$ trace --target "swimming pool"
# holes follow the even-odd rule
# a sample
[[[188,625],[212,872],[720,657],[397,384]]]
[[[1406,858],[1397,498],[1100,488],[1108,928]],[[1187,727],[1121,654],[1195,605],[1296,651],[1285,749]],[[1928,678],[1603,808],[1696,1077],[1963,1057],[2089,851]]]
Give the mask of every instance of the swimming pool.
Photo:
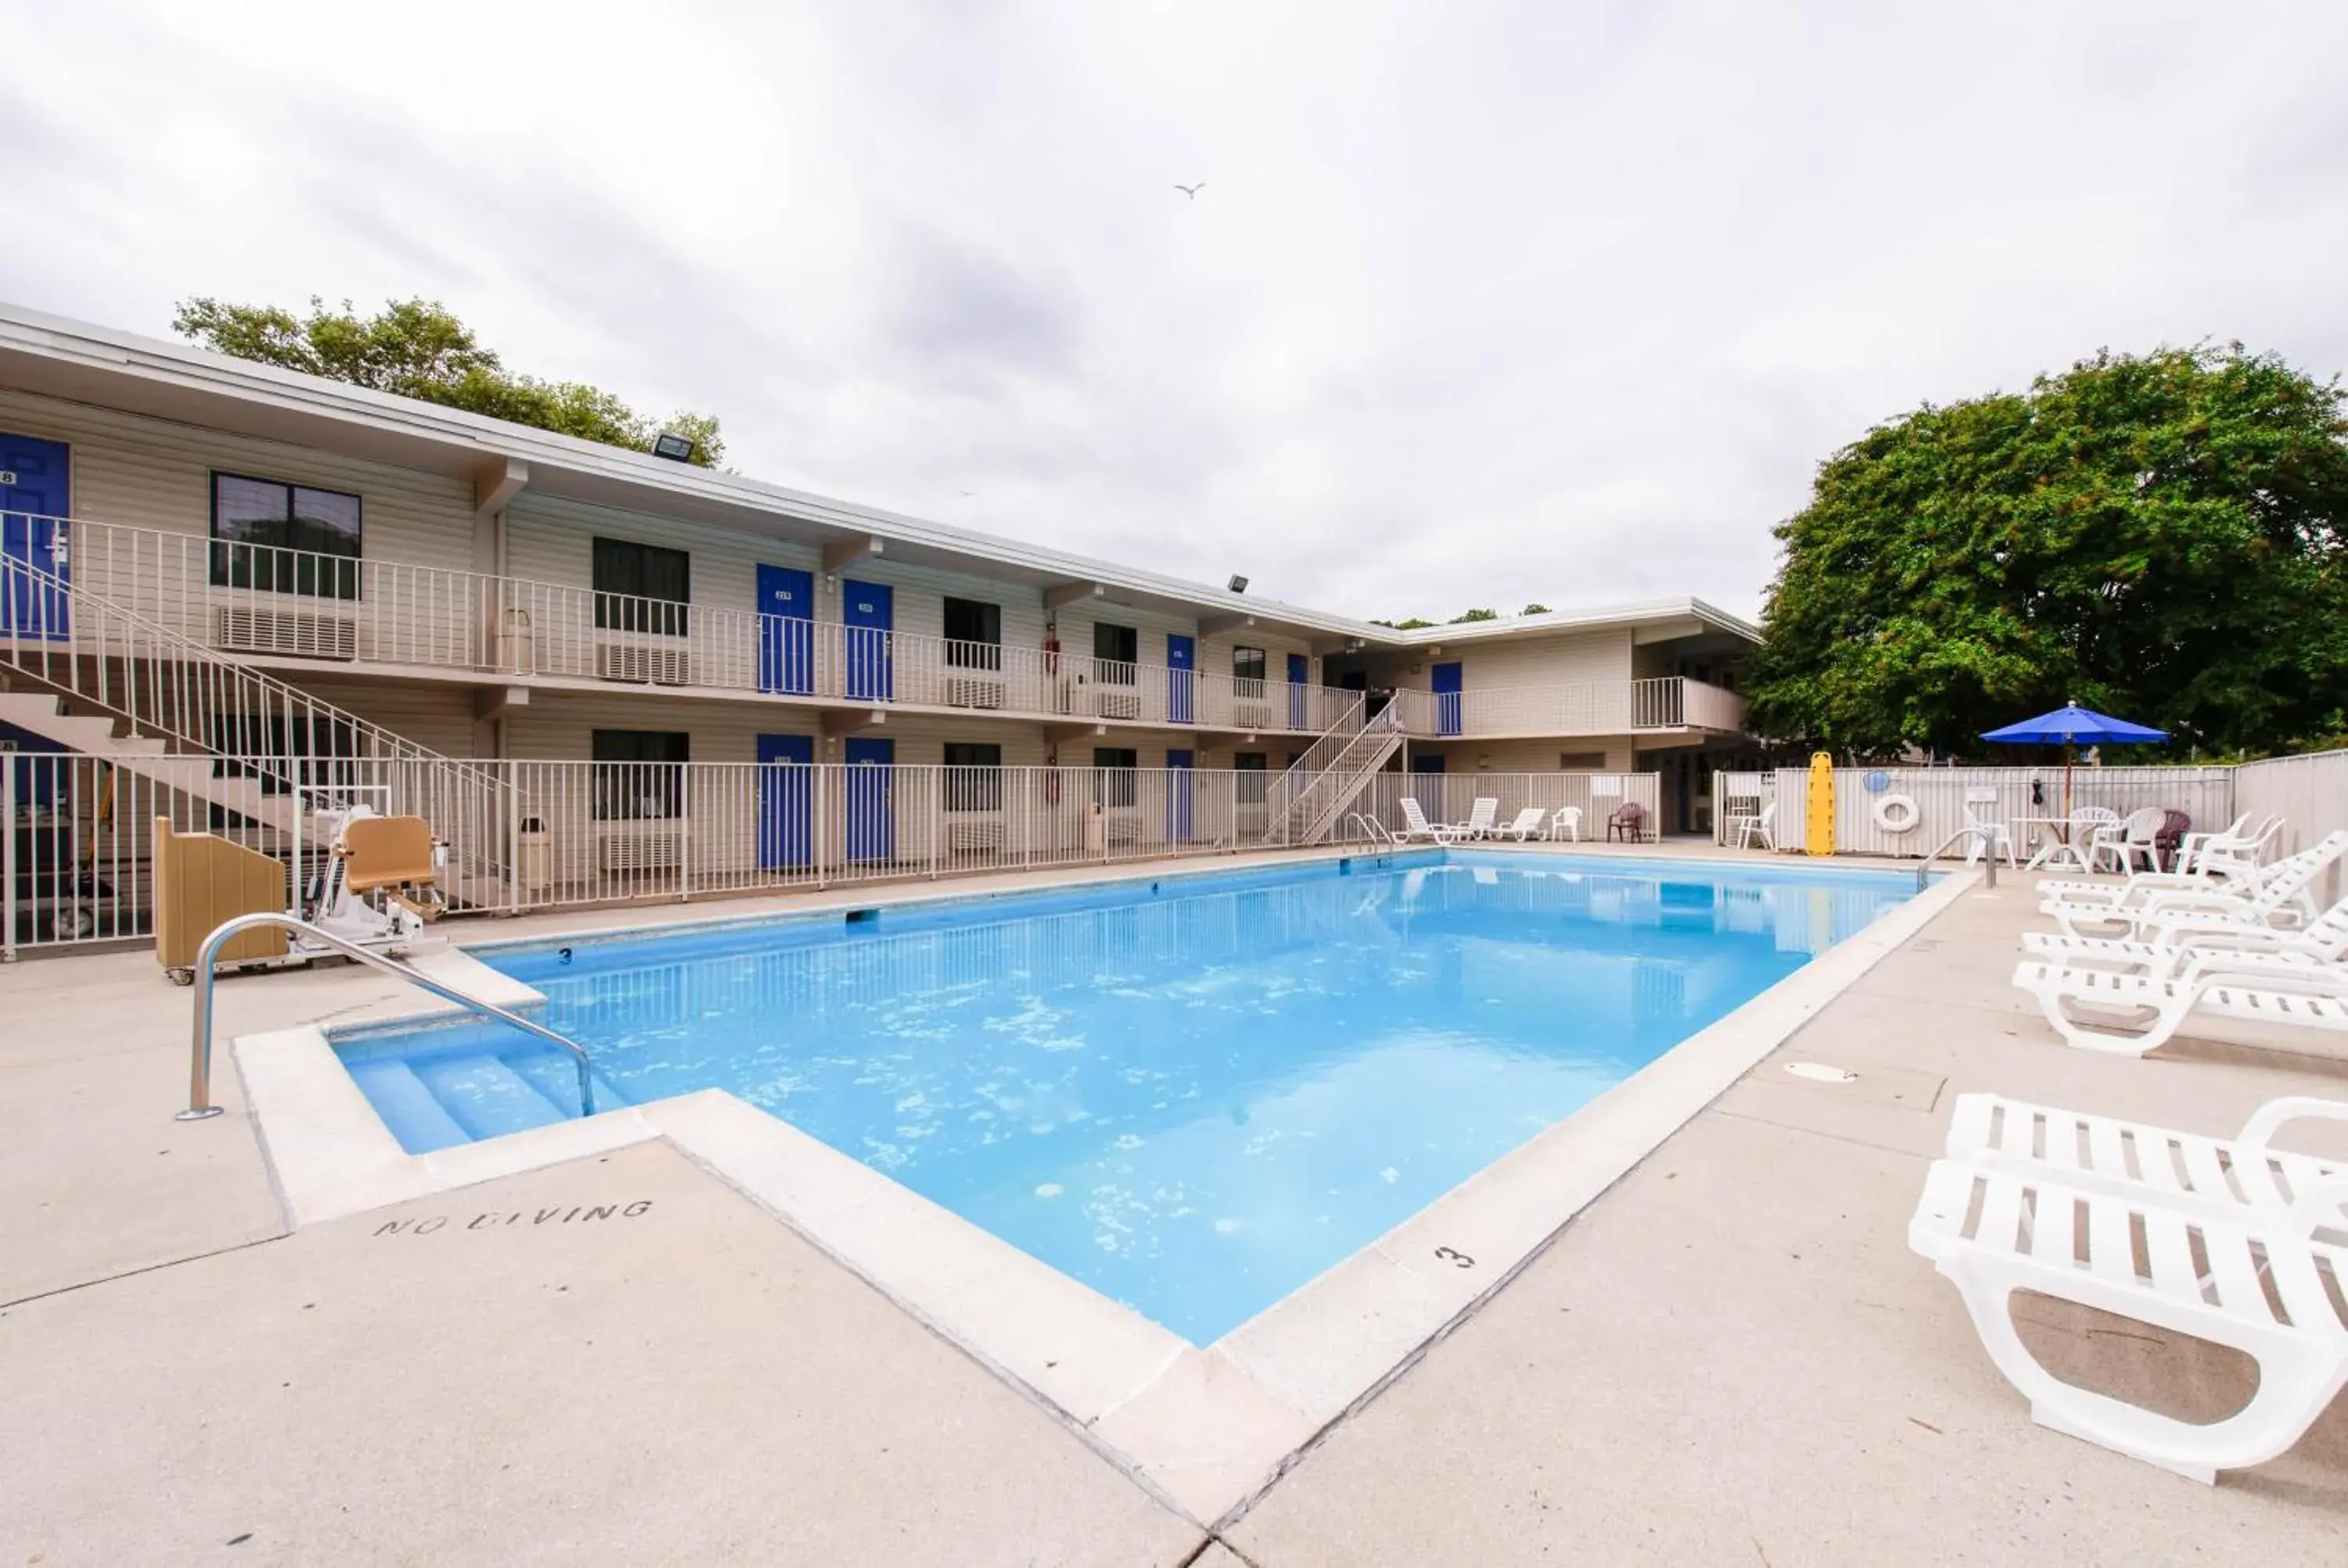
[[[1197,1344],[1206,1346],[1914,893],[1912,876],[1454,850],[1249,872],[1188,876],[804,917],[477,951],[488,963],[546,993],[545,1020],[591,1050],[598,1108],[723,1087]],[[336,1038],[336,1051],[404,1148],[418,1153],[563,1119],[568,1061],[495,1026],[466,1024]]]

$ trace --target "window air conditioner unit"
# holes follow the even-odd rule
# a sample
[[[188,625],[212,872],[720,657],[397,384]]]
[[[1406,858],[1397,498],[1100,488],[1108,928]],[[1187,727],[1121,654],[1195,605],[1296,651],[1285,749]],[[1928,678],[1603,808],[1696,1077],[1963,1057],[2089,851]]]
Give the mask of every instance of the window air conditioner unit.
[[[946,681],[946,702],[952,706],[978,709],[1000,709],[1004,704],[1004,686],[1001,679],[993,677],[954,676]]]
[[[947,853],[1000,852],[1006,845],[1006,826],[1001,818],[948,820],[945,825]]]
[[[672,825],[648,830],[633,825],[609,825],[598,838],[598,859],[600,870],[605,874],[629,874],[675,870],[682,861],[684,832]]]
[[[1267,701],[1242,699],[1234,703],[1234,721],[1239,727],[1252,731],[1258,731],[1272,728],[1272,705]]]
[[[694,683],[694,658],[690,649],[653,646],[639,642],[604,642],[597,644],[597,677],[616,682],[668,685],[689,685]]]
[[[223,651],[350,661],[355,660],[355,620],[353,617],[312,611],[221,606],[215,610],[215,646]]]
[[[1140,714],[1140,700],[1138,692],[1128,688],[1095,686],[1097,716],[1107,719],[1138,720]]]

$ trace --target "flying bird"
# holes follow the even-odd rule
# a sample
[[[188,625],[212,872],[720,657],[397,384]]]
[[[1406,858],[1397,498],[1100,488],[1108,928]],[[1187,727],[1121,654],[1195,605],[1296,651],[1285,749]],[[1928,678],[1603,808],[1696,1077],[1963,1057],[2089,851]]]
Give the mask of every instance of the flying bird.
[[[1173,188],[1185,193],[1188,198],[1194,200],[1197,193],[1200,190],[1203,189],[1204,181],[1200,181],[1195,184],[1187,186],[1177,183]]]

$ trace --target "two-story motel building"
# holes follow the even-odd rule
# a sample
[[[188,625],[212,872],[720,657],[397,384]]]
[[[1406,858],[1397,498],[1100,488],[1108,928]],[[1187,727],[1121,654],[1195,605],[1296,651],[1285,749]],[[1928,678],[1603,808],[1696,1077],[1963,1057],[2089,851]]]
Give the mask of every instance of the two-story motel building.
[[[1375,623],[922,520],[16,308],[0,305],[0,512],[5,514],[0,734],[26,752],[122,752],[129,738],[180,757],[324,746],[300,721],[224,725],[221,702],[304,702],[418,755],[512,764],[1157,770],[1269,774],[1237,790],[1241,804],[1303,785],[1281,776],[1330,762],[1333,729],[1392,728],[1375,769],[1416,774],[1649,775],[1663,832],[1703,829],[1711,767],[1744,742],[1735,671],[1757,634],[1745,621],[1688,599],[1398,631]],[[132,690],[142,669],[151,688],[201,673],[236,692],[204,714]],[[936,809],[1002,804],[983,771],[952,775]],[[590,815],[674,815],[685,808],[664,789],[619,813],[599,799]]]

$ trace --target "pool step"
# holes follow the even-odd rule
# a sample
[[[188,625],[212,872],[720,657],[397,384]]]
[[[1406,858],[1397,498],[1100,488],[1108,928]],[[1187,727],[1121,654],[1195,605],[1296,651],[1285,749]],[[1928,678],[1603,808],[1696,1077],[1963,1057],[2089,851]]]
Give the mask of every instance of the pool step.
[[[483,1139],[542,1126],[577,1116],[574,1103],[567,1119],[565,1111],[498,1058],[490,1055],[452,1055],[413,1061],[414,1073],[471,1138]]]
[[[393,1056],[353,1061],[348,1067],[349,1073],[400,1144],[408,1153],[421,1153],[469,1142],[473,1136],[450,1115],[448,1110],[406,1061]]]
[[[525,1047],[500,1054],[499,1060],[531,1084],[541,1094],[563,1110],[565,1116],[577,1115],[578,1082],[575,1058],[552,1047],[535,1049]],[[625,1106],[628,1101],[599,1073],[591,1071],[590,1080],[593,1108],[598,1113]]]

